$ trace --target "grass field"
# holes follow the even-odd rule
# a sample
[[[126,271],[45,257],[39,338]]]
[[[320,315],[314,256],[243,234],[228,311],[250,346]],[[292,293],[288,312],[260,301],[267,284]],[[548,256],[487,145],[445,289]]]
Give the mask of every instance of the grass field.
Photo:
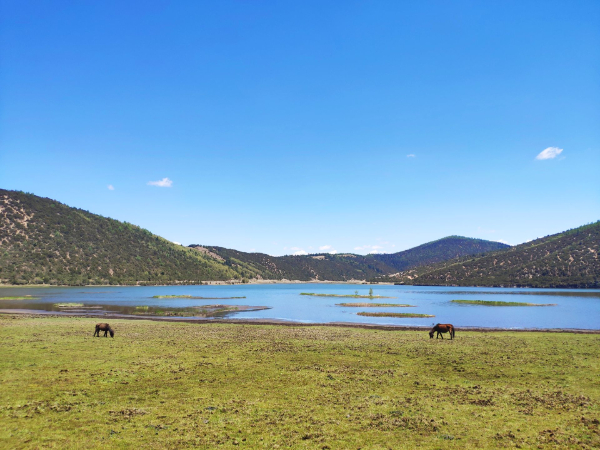
[[[449,449],[513,447],[536,448],[598,448],[600,444],[600,335],[556,333],[464,332],[458,329],[454,341],[430,339],[426,332],[369,330],[354,328],[172,323],[153,321],[110,320],[116,338],[92,338],[96,318],[32,318],[0,314],[0,448],[186,448],[411,449],[415,447]]]

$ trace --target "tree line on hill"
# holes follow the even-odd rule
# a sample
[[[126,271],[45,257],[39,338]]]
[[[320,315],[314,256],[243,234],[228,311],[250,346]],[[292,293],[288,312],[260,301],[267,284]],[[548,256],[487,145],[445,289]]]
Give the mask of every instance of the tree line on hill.
[[[599,287],[598,245],[600,238],[600,222],[513,247],[501,243],[455,236],[444,238],[399,253],[378,255],[322,254],[276,257],[260,253],[248,253],[216,246],[182,246],[166,240],[142,228],[65,205],[57,201],[18,191],[0,190],[0,283],[13,285],[34,284],[70,285],[195,284],[210,280],[245,282],[254,279],[312,281],[338,281],[365,280],[428,285],[562,287]]]

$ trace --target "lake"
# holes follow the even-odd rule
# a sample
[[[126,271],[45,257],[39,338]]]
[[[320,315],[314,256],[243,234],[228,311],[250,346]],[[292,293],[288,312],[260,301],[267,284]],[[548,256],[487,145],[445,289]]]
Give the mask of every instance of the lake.
[[[239,319],[272,319],[308,323],[348,322],[370,324],[419,326],[429,326],[433,323],[451,323],[459,327],[543,328],[600,329],[600,290],[520,289],[371,285],[327,284],[301,284],[130,287],[94,287],[0,288],[0,297],[33,295],[40,298],[33,300],[0,300],[0,309],[28,309],[58,311],[55,303],[82,303],[86,306],[97,306],[103,310],[121,313],[138,306],[179,308],[214,304],[266,306],[271,309],[227,313],[227,317]],[[370,287],[375,295],[397,297],[393,299],[373,299],[372,302],[411,304],[412,308],[371,307],[365,308],[335,306],[338,303],[369,302],[369,299],[302,296],[302,292],[351,295],[358,291],[359,295],[368,295]],[[451,303],[455,299],[557,304],[556,306],[538,307],[504,306],[500,307]],[[430,314],[435,318],[408,318],[368,317],[356,315],[360,311]],[[185,295],[220,298],[203,300],[195,299],[163,299],[151,298],[158,295]],[[244,299],[219,299],[224,297],[247,297]]]

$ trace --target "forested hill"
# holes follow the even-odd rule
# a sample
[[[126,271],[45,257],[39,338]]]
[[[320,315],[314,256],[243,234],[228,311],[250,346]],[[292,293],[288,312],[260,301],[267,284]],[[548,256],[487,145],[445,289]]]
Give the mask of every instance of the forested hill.
[[[368,255],[368,256],[349,254],[320,254],[293,256],[294,255],[276,257],[260,253],[248,253],[216,246],[206,246],[192,245],[190,247],[222,259],[227,264],[247,278],[259,278],[277,280],[285,279],[306,281],[313,280],[341,281],[356,280],[364,280],[395,272],[392,268]]]
[[[477,258],[463,258],[458,261],[449,261],[432,266],[403,272],[395,279],[408,284],[425,285],[492,286],[579,288],[600,288],[600,262],[597,255],[600,250],[600,221],[513,247],[508,249],[490,253]]]
[[[509,246],[503,243],[457,236],[450,236],[434,241],[401,252],[390,254],[379,254],[373,255],[373,258],[391,267],[397,271],[403,271],[408,269],[437,263],[455,258],[471,255],[477,255],[492,251],[509,248]]]
[[[137,226],[90,213],[84,210],[73,208],[53,200],[15,191],[0,190],[0,283],[11,284],[63,284],[72,285],[105,284],[168,283],[176,281],[195,282],[206,280],[226,280],[240,277],[238,273],[221,262],[191,249],[174,244]]]
[[[67,206],[57,201],[21,192],[0,189],[0,284],[59,284],[63,285],[196,283],[209,280],[243,280],[247,279],[347,281],[358,280],[400,281],[408,284],[431,285],[561,287],[600,287],[600,265],[598,259],[600,235],[600,222],[509,248],[499,243],[452,236],[401,252],[387,255],[323,254],[275,257],[259,253],[249,253],[213,246],[198,246],[182,247],[139,227]]]
[[[478,255],[487,251],[510,247],[501,243],[455,236],[451,236],[404,251],[392,254],[378,254],[365,256],[353,254],[320,254],[296,256],[284,256],[276,257],[260,253],[248,253],[216,246],[191,245],[191,247],[220,258],[228,265],[234,268],[248,278],[283,279],[308,281],[313,280],[345,281],[370,279],[429,264],[467,255]]]

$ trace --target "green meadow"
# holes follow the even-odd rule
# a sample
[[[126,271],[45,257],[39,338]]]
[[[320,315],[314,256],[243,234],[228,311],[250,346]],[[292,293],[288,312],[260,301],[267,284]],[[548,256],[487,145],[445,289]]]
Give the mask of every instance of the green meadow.
[[[192,324],[141,320],[109,320],[116,333],[114,338],[92,337],[97,319],[59,317],[38,318],[15,315],[0,315],[0,448],[192,448],[395,449],[473,449],[507,447],[538,448],[600,448],[600,334],[521,332],[481,332],[457,330],[455,340],[430,339],[426,331],[394,331],[354,328],[250,325],[215,323]]]

